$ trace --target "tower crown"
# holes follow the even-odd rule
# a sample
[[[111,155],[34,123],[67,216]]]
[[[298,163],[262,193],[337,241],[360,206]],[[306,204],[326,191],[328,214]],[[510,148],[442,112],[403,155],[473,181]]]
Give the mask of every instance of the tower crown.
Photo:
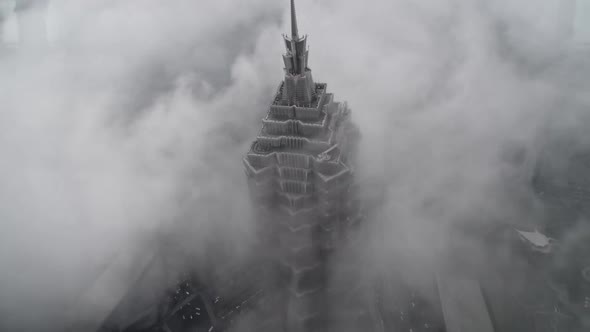
[[[307,67],[308,51],[306,47],[306,36],[301,37],[299,36],[295,6],[295,1],[291,0],[291,37],[284,36],[287,52],[284,56],[285,70],[292,75],[301,75],[310,70]]]
[[[298,30],[295,6],[295,1],[291,0],[291,37],[283,36],[285,41],[286,52],[283,57],[285,68],[285,88],[283,96],[283,100],[287,102],[291,105],[296,104],[301,105],[306,104],[310,104],[315,93],[315,86],[312,78],[311,71],[308,67],[308,56],[309,52],[306,45],[307,36],[300,37]]]

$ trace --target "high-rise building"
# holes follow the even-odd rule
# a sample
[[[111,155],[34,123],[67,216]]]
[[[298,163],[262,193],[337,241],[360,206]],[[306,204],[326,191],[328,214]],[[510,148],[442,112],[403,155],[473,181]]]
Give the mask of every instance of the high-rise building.
[[[0,48],[4,44],[6,40],[5,31],[6,26],[9,18],[12,13],[14,5],[12,1],[8,0],[0,0]]]
[[[5,6],[4,3],[0,2],[0,46],[4,41],[4,27],[8,13],[8,11],[3,7]]]
[[[280,83],[267,115],[262,121],[262,129],[244,159],[252,199],[258,210],[262,237],[277,250],[276,260],[285,274],[286,301],[285,314],[287,329],[291,331],[312,330],[326,324],[327,292],[325,287],[331,252],[342,243],[349,229],[357,224],[360,219],[353,189],[354,170],[352,164],[359,131],[351,122],[349,109],[346,103],[336,102],[324,83],[315,83],[308,62],[307,36],[299,36],[294,0],[291,4],[291,36],[284,36],[286,52],[283,56],[284,64],[284,80]]]
[[[22,46],[41,46],[46,45],[48,40],[46,19],[49,0],[17,0],[15,10],[18,16],[19,32],[19,41]]]

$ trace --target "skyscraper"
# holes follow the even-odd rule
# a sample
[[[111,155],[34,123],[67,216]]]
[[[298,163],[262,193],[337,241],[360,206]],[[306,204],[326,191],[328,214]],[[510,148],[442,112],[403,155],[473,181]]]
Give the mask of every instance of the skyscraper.
[[[12,13],[14,6],[13,2],[9,0],[0,0],[0,47],[2,47],[6,40],[5,31],[6,25],[9,18]]]
[[[26,46],[33,46],[33,47],[46,45],[48,40],[47,38],[46,17],[49,0],[18,0],[15,9],[18,15],[19,31],[19,40],[21,45]]]
[[[286,304],[285,315],[287,329],[291,331],[313,330],[326,324],[327,291],[326,286],[331,252],[343,242],[349,229],[357,224],[360,219],[353,189],[354,170],[352,164],[359,132],[350,119],[350,111],[346,103],[335,102],[333,94],[327,92],[327,84],[314,82],[308,62],[307,36],[299,36],[294,0],[291,0],[291,36],[284,36],[286,52],[283,56],[284,64],[284,80],[280,83],[267,115],[262,121],[262,128],[244,159],[244,163],[252,199],[259,213],[260,226],[264,240],[277,251],[276,261],[285,273]]]

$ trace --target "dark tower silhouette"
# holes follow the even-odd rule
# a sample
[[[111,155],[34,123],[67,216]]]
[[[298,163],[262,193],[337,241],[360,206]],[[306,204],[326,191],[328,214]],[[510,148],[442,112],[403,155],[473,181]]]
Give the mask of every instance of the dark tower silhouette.
[[[5,32],[4,28],[5,28],[6,21],[10,15],[12,13],[13,9],[12,3],[6,0],[0,0],[0,46],[5,43],[5,38],[6,38],[4,34]]]
[[[6,14],[0,10],[0,45],[1,47],[3,43],[4,44],[5,39],[4,32],[4,26],[6,17],[5,16]]]
[[[19,40],[21,45],[27,47],[35,47],[47,45],[47,38],[46,17],[49,0],[17,0],[15,10],[18,16],[19,34]]]
[[[324,330],[327,314],[327,300],[326,278],[332,251],[342,243],[349,228],[357,224],[359,213],[352,188],[354,172],[351,163],[358,137],[358,130],[350,120],[350,111],[346,103],[335,102],[325,83],[314,83],[308,61],[307,36],[299,36],[294,0],[291,4],[291,37],[284,36],[286,52],[283,56],[285,74],[262,125],[262,129],[244,159],[252,199],[258,210],[262,236],[276,254],[276,260],[284,271],[287,297],[285,310],[287,331]]]

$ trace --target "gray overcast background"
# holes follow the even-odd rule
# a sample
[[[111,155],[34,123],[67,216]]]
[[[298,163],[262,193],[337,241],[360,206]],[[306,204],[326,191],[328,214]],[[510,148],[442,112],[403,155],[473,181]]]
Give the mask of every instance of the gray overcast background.
[[[115,253],[148,240],[163,232],[183,233],[174,239],[190,250],[201,254],[205,240],[215,238],[228,252],[241,253],[252,240],[252,220],[241,161],[282,76],[282,33],[287,32],[288,1],[266,0],[109,0],[53,0],[49,17],[51,48],[7,52],[0,60],[0,327],[14,331],[38,330],[47,322],[53,322]],[[429,267],[438,259],[432,254],[449,245],[450,225],[457,223],[521,223],[541,214],[532,203],[526,182],[549,123],[564,118],[563,129],[578,124],[577,111],[587,108],[585,71],[563,56],[572,19],[563,0],[367,0],[297,0],[300,30],[310,35],[310,65],[317,81],[327,82],[338,100],[348,100],[363,135],[359,172],[368,198],[384,201],[374,221],[384,221],[386,245],[369,246],[376,262],[396,263],[402,255]],[[16,42],[15,20],[9,17],[4,38]],[[384,196],[370,193],[377,183],[388,183]],[[516,152],[525,158],[515,165],[510,157]],[[453,240],[469,245],[469,237]]]

